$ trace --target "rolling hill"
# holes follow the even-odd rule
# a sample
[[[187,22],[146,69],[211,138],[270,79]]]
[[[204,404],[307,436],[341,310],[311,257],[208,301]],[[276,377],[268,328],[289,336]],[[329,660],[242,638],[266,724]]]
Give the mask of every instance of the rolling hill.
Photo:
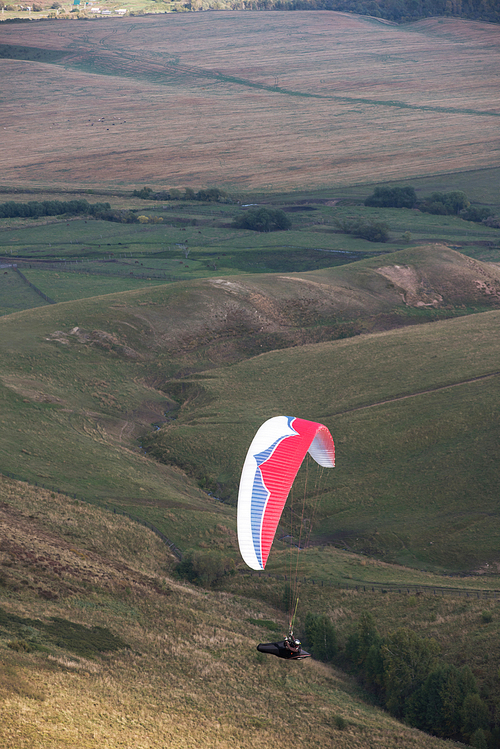
[[[314,189],[498,167],[498,26],[443,17],[401,26],[370,18],[332,12],[255,13],[247,12],[176,13],[108,20],[3,24],[0,67],[13,95],[4,103],[4,142],[3,183],[12,187],[117,188],[148,184],[153,187],[216,186],[236,192]]]
[[[230,277],[167,285],[20,312],[2,318],[2,465],[10,474],[119,508],[153,523],[180,548],[196,547],[212,518],[234,523],[234,509],[206,496],[207,489],[233,502],[243,454],[259,421],[281,412],[326,422],[335,436],[340,450],[339,466],[325,487],[315,540],[341,543],[414,566],[461,570],[496,560],[496,393],[499,356],[496,340],[499,276],[496,266],[477,262],[445,247],[421,247],[319,272]],[[430,544],[439,532],[440,544]],[[469,532],[474,521],[477,537]],[[139,437],[149,456],[137,444]]]

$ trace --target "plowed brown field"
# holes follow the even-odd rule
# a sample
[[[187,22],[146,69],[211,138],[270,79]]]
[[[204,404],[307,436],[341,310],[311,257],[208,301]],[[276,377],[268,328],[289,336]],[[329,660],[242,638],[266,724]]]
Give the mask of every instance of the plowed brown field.
[[[432,19],[401,27],[372,19],[331,12],[218,12],[162,15],[149,17],[2,25],[1,43],[32,49],[16,55],[32,59],[0,59],[0,74],[9,94],[2,104],[2,183],[7,185],[102,186],[217,186],[232,189],[286,189],[320,187],[399,179],[500,165],[500,26],[449,19]],[[57,64],[42,61],[49,49],[68,52]]]

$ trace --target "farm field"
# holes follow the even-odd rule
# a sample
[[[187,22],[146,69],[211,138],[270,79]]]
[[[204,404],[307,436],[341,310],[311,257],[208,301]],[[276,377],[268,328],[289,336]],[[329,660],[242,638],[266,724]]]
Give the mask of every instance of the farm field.
[[[77,21],[3,25],[1,73],[12,91],[3,108],[5,155],[2,164],[2,181],[9,186],[107,187],[143,184],[197,188],[212,185],[231,190],[285,190],[352,185],[499,166],[498,135],[499,27],[451,19],[431,19],[402,27],[342,13],[300,12],[291,13],[218,12],[118,19],[101,22]]]

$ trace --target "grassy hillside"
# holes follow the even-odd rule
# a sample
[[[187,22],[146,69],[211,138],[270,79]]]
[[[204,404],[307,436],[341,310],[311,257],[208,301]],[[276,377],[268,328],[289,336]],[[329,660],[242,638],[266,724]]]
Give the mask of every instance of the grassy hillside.
[[[216,186],[236,190],[297,190],[381,181],[498,167],[498,26],[449,18],[401,26],[346,14],[326,12],[262,13],[242,12],[180,13],[108,20],[3,24],[1,74],[13,92],[5,104],[3,136],[7,154],[1,179],[9,186],[118,187],[125,185]]]
[[[199,487],[234,499],[242,459],[256,426],[267,417],[283,411],[328,423],[339,447],[339,468],[328,476],[315,538],[339,542],[412,565],[459,569],[494,561],[497,530],[490,518],[496,490],[495,377],[479,379],[499,371],[495,312],[415,327],[416,323],[497,307],[498,271],[445,248],[423,247],[378,258],[320,272],[207,279],[53,305],[6,316],[0,321],[2,356],[2,420],[0,438],[3,470],[19,477],[117,507],[149,520],[183,549],[197,546],[208,528],[235,523],[233,509],[208,497]],[[139,450],[137,439],[148,435],[148,450],[167,463],[162,466]],[[395,328],[395,332],[359,337],[355,333]],[[477,542],[469,533],[472,520],[477,524]],[[440,544],[429,544],[443,527]]]
[[[435,566],[455,571],[498,561],[499,528],[496,521],[498,426],[495,404],[498,395],[499,351],[494,339],[500,313],[494,312],[414,328],[271,353],[191,381],[192,393],[202,393],[182,406],[177,420],[149,438],[147,444],[157,458],[178,461],[188,469],[219,483],[227,497],[235,497],[238,470],[256,428],[268,417],[282,413],[320,421],[329,427],[337,443],[338,465],[334,472],[324,472],[315,533],[317,540],[347,544],[353,548],[413,566]],[[314,484],[309,483],[308,512],[313,512]]]
[[[285,627],[280,611],[238,595],[200,590],[174,581],[169,574],[170,558],[156,536],[127,520],[100,511],[63,496],[54,496],[25,484],[2,480],[0,484],[3,539],[1,554],[0,621],[0,738],[4,744],[29,749],[42,745],[58,749],[71,744],[86,749],[102,746],[186,747],[195,745],[206,747],[283,747],[298,743],[319,748],[332,742],[343,749],[364,747],[434,749],[450,745],[402,725],[378,709],[363,702],[354,681],[334,669],[314,661],[291,664],[257,654],[255,643],[269,638],[269,629],[248,622],[262,618]]]

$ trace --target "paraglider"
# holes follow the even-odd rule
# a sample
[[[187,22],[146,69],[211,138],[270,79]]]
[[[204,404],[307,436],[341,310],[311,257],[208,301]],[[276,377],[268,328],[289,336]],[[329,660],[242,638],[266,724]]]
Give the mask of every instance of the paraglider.
[[[283,641],[276,643],[259,644],[257,647],[258,652],[275,655],[278,657],[287,659],[296,660],[311,657],[309,653],[302,649],[300,641],[295,639],[292,634]]]
[[[334,442],[328,429],[322,424],[294,417],[278,416],[268,420],[259,428],[250,446],[243,466],[238,497],[237,523],[239,547],[242,558],[251,569],[264,571],[287,498],[298,471],[307,453],[322,467],[333,468],[335,464],[335,453]],[[295,615],[291,617],[288,637],[283,642],[258,645],[259,651],[285,658],[304,658],[309,656],[300,646],[293,636],[293,624]]]
[[[238,500],[237,524],[240,552],[247,565],[254,570],[264,570],[276,531],[288,494],[305,455],[309,453],[318,464],[331,469],[335,464],[335,450],[333,440],[325,425],[293,417],[279,416],[268,420],[259,428],[249,448],[242,471]]]

